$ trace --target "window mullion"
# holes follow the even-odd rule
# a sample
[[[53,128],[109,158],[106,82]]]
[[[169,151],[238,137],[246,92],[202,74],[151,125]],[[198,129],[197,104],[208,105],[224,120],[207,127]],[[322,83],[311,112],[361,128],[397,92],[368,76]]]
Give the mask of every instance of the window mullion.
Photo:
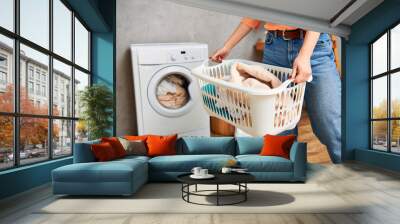
[[[71,43],[72,41],[71,46],[72,46],[71,51],[71,59],[74,66],[71,67],[72,71],[71,72],[71,85],[72,97],[71,114],[72,112],[71,117],[75,118],[75,19],[74,21],[75,16],[75,12],[73,10],[72,12],[71,21],[72,25],[72,29],[71,36],[72,34]],[[74,120],[72,121],[71,140],[71,145],[72,155],[74,154],[75,136],[75,131],[76,121]]]
[[[392,117],[391,108],[391,75],[390,72],[387,76],[387,99],[387,114],[388,118],[391,118]],[[391,70],[390,69],[390,50],[391,52],[390,39],[390,28],[387,32],[387,71]],[[391,142],[392,144],[391,135],[391,125],[392,121],[390,120],[388,120],[387,125],[387,134],[388,146],[387,151],[390,152],[391,152]]]
[[[53,124],[52,120],[53,112],[53,65],[53,59],[52,55],[49,55],[49,60],[48,81],[48,102],[49,108],[48,112],[50,117],[49,116],[48,123],[48,145],[49,159],[53,159],[53,137],[52,139],[53,131]],[[53,0],[49,0],[49,48],[50,52],[53,52]]]
[[[20,78],[19,80],[20,72],[20,42],[18,38],[14,38],[14,65],[13,69],[14,73],[14,113],[20,113],[20,107],[19,103],[20,97]],[[14,127],[13,131],[14,149],[14,165],[19,167],[20,163],[20,155],[19,151],[20,147],[20,121],[19,117],[14,116]],[[19,18],[20,0],[14,0],[14,29],[17,35],[19,35],[20,29],[20,16]]]

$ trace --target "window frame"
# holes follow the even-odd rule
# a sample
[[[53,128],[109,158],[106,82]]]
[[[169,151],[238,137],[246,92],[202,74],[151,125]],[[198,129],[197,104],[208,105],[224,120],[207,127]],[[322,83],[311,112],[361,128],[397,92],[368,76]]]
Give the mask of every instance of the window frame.
[[[396,152],[392,151],[392,139],[391,133],[392,129],[391,125],[392,121],[399,121],[400,117],[393,117],[392,112],[391,85],[392,76],[400,72],[400,67],[395,68],[391,70],[391,50],[392,52],[391,43],[391,33],[392,29],[400,25],[400,19],[387,28],[380,34],[368,44],[369,50],[369,145],[369,149],[375,151],[384,152],[394,154],[400,154],[400,152]],[[373,81],[379,78],[384,78],[382,77],[386,77],[387,95],[387,103],[386,107],[387,113],[385,118],[373,118]],[[387,36],[387,65],[385,72],[374,75],[373,72],[373,44],[386,34]],[[387,121],[387,133],[386,144],[387,146],[385,151],[374,148],[373,127],[372,123],[378,121]]]
[[[75,90],[74,86],[75,78],[75,68],[89,76],[89,81],[88,85],[91,86],[93,78],[91,69],[92,61],[91,53],[92,47],[91,39],[92,35],[92,31],[79,15],[72,8],[65,0],[58,0],[67,8],[71,11],[71,59],[68,59],[54,52],[53,25],[54,18],[53,15],[53,0],[48,0],[49,4],[49,45],[48,49],[27,39],[20,35],[20,0],[14,0],[13,3],[14,16],[13,21],[14,30],[12,31],[0,26],[0,34],[13,40],[14,47],[12,57],[12,73],[14,81],[13,112],[4,112],[0,111],[0,116],[9,117],[13,118],[13,166],[0,168],[0,172],[21,167],[45,162],[51,160],[56,160],[72,156],[74,151],[75,135],[75,130],[76,122],[80,118],[75,116],[75,108],[72,107],[70,116],[59,116],[53,115],[53,64],[53,59],[57,60],[71,67],[71,90],[72,94],[71,105],[75,104]],[[48,56],[48,81],[46,89],[48,98],[48,107],[50,111],[45,115],[21,113],[20,107],[20,43]],[[47,119],[48,125],[48,134],[47,138],[48,146],[48,157],[40,161],[31,163],[21,164],[20,157],[20,119],[25,117],[32,118],[43,118]],[[53,140],[53,121],[60,120],[71,121],[71,153],[67,155],[57,156],[52,155],[54,151]],[[88,55],[89,67],[86,69],[75,63],[75,18],[81,23],[88,32]],[[33,80],[36,80],[36,70],[33,70]],[[29,74],[26,73],[27,80],[31,80]],[[39,83],[42,83],[40,78]]]

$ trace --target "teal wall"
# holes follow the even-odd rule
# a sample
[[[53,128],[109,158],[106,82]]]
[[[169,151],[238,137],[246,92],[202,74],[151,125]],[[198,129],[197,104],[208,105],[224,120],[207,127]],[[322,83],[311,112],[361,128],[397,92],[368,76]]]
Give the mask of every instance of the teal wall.
[[[108,32],[97,31],[93,31],[91,40],[92,46],[92,83],[100,83],[108,86],[113,93],[114,97],[113,118],[113,126],[109,129],[110,134],[115,135],[116,116],[115,101],[116,103],[115,94],[115,47],[116,15],[115,0],[99,0],[97,5],[99,10],[103,16],[104,20],[107,24],[108,28]]]
[[[400,21],[400,0],[385,0],[382,4],[365,16],[352,26],[352,31],[348,41],[344,45],[345,60],[344,63],[345,73],[344,92],[345,96],[344,113],[344,121],[345,125],[343,130],[344,136],[344,159],[353,159],[392,170],[399,170],[400,164],[400,157],[395,155],[389,155],[385,153],[370,150],[369,147],[369,131],[370,127],[369,120],[369,107],[370,103],[369,92],[369,43],[391,26]]]
[[[85,1],[79,0],[66,0],[90,28],[92,32],[92,50],[91,54],[92,58],[92,70],[93,74],[92,79],[92,83],[102,83],[109,86],[114,94],[115,86],[115,24],[115,0],[89,0]],[[51,181],[51,171],[56,168],[62,166],[72,163],[72,157],[49,161],[17,168],[0,172],[0,199],[22,192],[47,183]],[[110,132],[114,132],[115,128],[110,126]],[[115,125],[115,114],[113,118]]]
[[[62,159],[49,161],[42,163],[26,166],[10,170],[2,171],[0,174],[0,183],[1,187],[0,194],[0,199],[25,191],[38,186],[42,185],[51,181],[51,171],[56,168],[62,166],[67,165],[72,163],[72,158],[70,157],[68,158],[64,158]]]

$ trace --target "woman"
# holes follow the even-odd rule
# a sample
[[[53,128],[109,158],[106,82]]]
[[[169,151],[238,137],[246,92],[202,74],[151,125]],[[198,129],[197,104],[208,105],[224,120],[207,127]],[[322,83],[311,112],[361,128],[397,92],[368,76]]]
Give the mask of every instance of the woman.
[[[279,25],[271,23],[265,23],[264,28],[268,31],[266,35],[263,59],[263,63],[279,66],[293,68],[291,76],[296,83],[304,82],[313,76],[313,80],[309,83],[307,83],[305,95],[305,102],[313,130],[316,135],[322,143],[326,145],[331,159],[333,163],[341,163],[341,83],[335,63],[335,59],[332,47],[332,43],[328,34],[304,30],[290,26]],[[249,18],[243,18],[240,24],[227,40],[222,48],[216,51],[211,57],[212,61],[220,62],[227,57],[232,49],[253,29],[257,28],[262,22]]]

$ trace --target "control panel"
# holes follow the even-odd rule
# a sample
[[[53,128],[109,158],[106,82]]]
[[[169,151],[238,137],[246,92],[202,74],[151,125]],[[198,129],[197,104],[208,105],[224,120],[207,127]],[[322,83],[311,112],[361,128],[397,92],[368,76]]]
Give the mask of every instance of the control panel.
[[[192,62],[203,61],[208,58],[208,54],[207,45],[198,45],[194,46],[182,45],[177,45],[173,47],[145,47],[140,49],[138,53],[139,64],[169,64],[188,63]]]

